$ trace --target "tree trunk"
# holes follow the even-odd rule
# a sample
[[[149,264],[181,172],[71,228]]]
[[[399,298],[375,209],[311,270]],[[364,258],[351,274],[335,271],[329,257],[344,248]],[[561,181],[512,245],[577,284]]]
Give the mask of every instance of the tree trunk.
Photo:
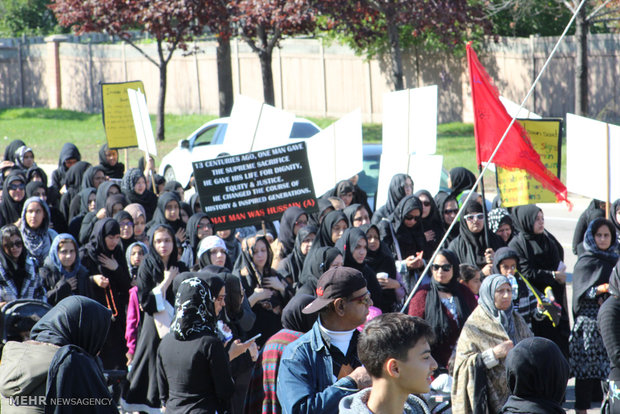
[[[165,137],[165,122],[164,118],[165,112],[165,104],[167,81],[167,62],[162,61],[161,59],[159,69],[159,78],[160,82],[159,87],[159,94],[157,110],[157,141],[164,141]]]
[[[275,106],[275,98],[273,77],[272,66],[272,50],[268,51],[262,50],[260,51],[259,56],[261,66],[263,86],[264,102],[270,105]]]
[[[218,85],[219,93],[219,117],[229,117],[232,110],[234,100],[232,76],[231,54],[230,41],[231,40],[218,37],[218,45],[216,50],[217,58]]]
[[[391,78],[395,91],[404,90],[402,55],[400,45],[398,27],[395,23],[389,23],[387,27],[390,47]]]
[[[576,19],[576,30],[575,35],[577,42],[576,64],[575,71],[575,114],[583,116],[588,116],[588,57],[587,38],[589,29],[588,24],[586,7],[582,7]]]

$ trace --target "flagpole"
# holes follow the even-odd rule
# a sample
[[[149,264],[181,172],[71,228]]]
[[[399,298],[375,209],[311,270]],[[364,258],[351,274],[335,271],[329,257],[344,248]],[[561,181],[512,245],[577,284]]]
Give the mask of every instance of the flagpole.
[[[606,124],[606,158],[605,156],[606,162],[606,194],[605,213],[605,217],[610,220],[610,128],[609,124]]]
[[[486,248],[490,248],[489,241],[488,225],[487,224],[488,213],[486,205],[486,200],[484,188],[484,180],[483,177],[480,181],[480,187],[482,199],[482,206],[484,217],[484,235]],[[483,171],[482,165],[479,165],[479,174],[482,175]]]

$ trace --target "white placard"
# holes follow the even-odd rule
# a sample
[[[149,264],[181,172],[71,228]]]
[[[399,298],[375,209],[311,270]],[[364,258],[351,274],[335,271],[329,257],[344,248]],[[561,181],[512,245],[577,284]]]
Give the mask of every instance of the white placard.
[[[358,109],[342,118],[324,130],[312,137],[305,140],[307,144],[309,162],[312,173],[315,195],[320,196],[335,186],[338,181],[351,178],[363,170],[363,151],[361,110]]]
[[[514,102],[502,96],[499,97],[499,98],[509,115],[514,118],[515,117],[519,119],[541,119],[541,116],[525,108],[520,108],[520,104]]]
[[[414,183],[414,192],[425,189],[433,196],[439,192],[442,168],[443,164],[443,155],[424,155],[416,154],[410,156],[409,167],[409,173]]]
[[[148,111],[145,95],[139,90],[127,89],[138,144],[139,149],[152,155],[157,156],[157,148],[154,137]]]
[[[436,153],[437,121],[437,109],[438,89],[437,85],[387,93],[383,96],[383,132],[381,161],[376,200],[376,207],[384,205],[387,200],[389,184],[393,176],[398,173],[407,173],[410,169],[410,155],[430,155]],[[439,189],[439,180],[436,185]],[[425,188],[433,193],[430,188]]]
[[[228,143],[233,143],[238,153],[244,153],[289,144],[289,136],[295,119],[295,115],[274,107],[241,95],[236,95],[224,141]]]
[[[607,176],[610,181],[610,203],[620,198],[620,166],[616,161],[620,159],[620,127],[591,119],[572,114],[567,114],[567,190],[594,199],[607,200]],[[607,138],[610,142],[609,157],[609,172],[607,168]]]

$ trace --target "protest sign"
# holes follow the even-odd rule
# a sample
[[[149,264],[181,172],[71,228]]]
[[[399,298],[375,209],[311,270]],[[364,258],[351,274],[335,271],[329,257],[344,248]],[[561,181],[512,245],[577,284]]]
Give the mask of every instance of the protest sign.
[[[144,86],[142,81],[133,81],[129,82],[109,83],[101,83],[102,97],[102,114],[105,133],[109,148],[126,148],[138,146],[138,143],[130,104],[127,89],[131,89],[144,91]]]
[[[410,155],[433,155],[436,151],[437,123],[437,111],[438,89],[437,85],[386,93],[383,98],[383,107],[382,154],[376,201],[377,207],[386,204],[390,180],[397,173],[409,173],[413,166]],[[436,177],[436,187],[439,187],[439,176]]]
[[[151,124],[145,97],[143,93],[138,90],[129,89],[127,90],[131,108],[138,145],[139,149],[151,155],[157,156],[157,148],[154,137]]]
[[[610,124],[568,113],[567,118],[567,187],[569,191],[587,197],[612,202],[620,197],[620,165],[617,161],[620,157],[620,126]]]
[[[361,110],[356,110],[340,119],[321,132],[305,140],[308,150],[308,158],[315,190],[320,196],[332,188],[340,181],[351,178],[363,170],[363,150],[362,133]]]
[[[510,170],[497,167],[497,181],[503,207],[510,207],[528,204],[545,203],[556,203],[556,197],[554,193],[546,189],[526,171],[520,169]],[[528,134],[536,151],[540,156],[541,161],[547,169],[553,172],[559,177],[561,168],[562,119],[529,119],[519,121]]]
[[[304,142],[237,155],[202,161],[193,162],[195,180],[202,208],[219,230],[231,229],[259,223],[263,220],[277,220],[288,207],[295,205],[304,209],[308,214],[318,210]]]
[[[540,119],[543,117],[531,111],[524,107],[522,109],[519,104],[512,101],[502,96],[498,97],[510,116],[520,119]]]

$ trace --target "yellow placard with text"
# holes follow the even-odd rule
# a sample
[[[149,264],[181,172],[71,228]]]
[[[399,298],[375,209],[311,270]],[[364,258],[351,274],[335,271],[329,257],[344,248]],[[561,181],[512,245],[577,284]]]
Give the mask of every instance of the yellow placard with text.
[[[105,133],[109,148],[122,148],[137,147],[138,143],[130,104],[127,92],[127,89],[138,89],[144,93],[144,86],[142,81],[130,81],[132,82],[108,83],[101,83],[102,93],[102,112]]]
[[[529,204],[557,202],[554,193],[546,189],[524,170],[508,170],[497,167],[497,182],[502,201],[502,207],[510,207]],[[528,133],[535,149],[538,153],[544,166],[559,177],[561,168],[561,154],[562,120],[558,119],[518,120]]]

